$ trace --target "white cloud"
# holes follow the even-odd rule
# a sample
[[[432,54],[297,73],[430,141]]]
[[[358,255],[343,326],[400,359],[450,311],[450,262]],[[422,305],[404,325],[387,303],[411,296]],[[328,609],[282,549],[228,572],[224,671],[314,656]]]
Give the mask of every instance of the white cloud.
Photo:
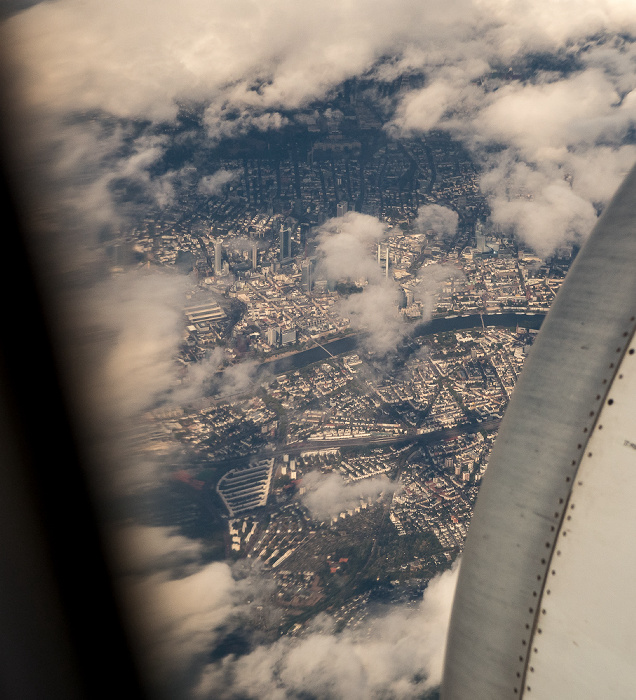
[[[570,240],[579,241],[589,233],[596,220],[596,213],[591,202],[579,195],[570,185],[559,168],[546,165],[540,170],[535,170],[522,162],[509,162],[503,156],[482,178],[482,187],[491,197],[493,221],[516,231],[520,238],[540,254],[547,255],[564,242]]]
[[[539,0],[528,3],[491,1],[481,4],[481,12],[491,20],[472,35],[470,42],[459,42],[457,34],[447,42],[448,48],[444,61],[434,59],[430,52],[420,54],[420,68],[428,77],[424,88],[403,93],[389,130],[407,135],[433,128],[445,128],[464,141],[484,168],[481,186],[486,189],[495,220],[511,227],[523,240],[545,256],[562,243],[586,236],[594,224],[594,205],[605,204],[631,165],[623,140],[636,121],[634,67],[636,49],[623,35],[632,34],[636,25],[636,10],[626,2],[595,3],[581,0],[556,4]],[[478,61],[486,61],[496,68],[523,64],[527,53],[557,52],[573,66],[573,71],[536,73],[527,81],[512,75],[513,79],[490,78],[490,70],[480,66],[481,76],[471,70],[476,62],[467,60],[470,53]],[[412,71],[416,68],[418,55],[411,52],[405,70]],[[494,144],[503,152],[498,159],[487,155],[487,149]],[[608,179],[592,175],[597,162],[608,175]],[[512,196],[514,186],[520,186],[524,193]],[[501,167],[501,162],[518,163],[518,167]],[[528,176],[524,169],[538,173],[536,178]],[[506,180],[513,170],[513,184]]]
[[[227,358],[224,349],[216,347],[201,361],[188,363],[179,385],[175,387],[170,396],[170,402],[176,405],[183,405],[196,400],[210,393],[213,385]]]
[[[267,375],[259,371],[261,365],[255,360],[249,360],[232,364],[229,354],[221,347],[215,347],[205,358],[195,362],[189,362],[185,367],[177,368],[173,360],[169,365],[171,372],[159,396],[167,406],[177,407],[194,402],[212,394],[228,397],[242,394],[255,390]]]
[[[338,304],[338,311],[344,317],[349,319],[353,328],[365,331],[364,343],[369,350],[382,354],[395,347],[408,329],[398,311],[400,292],[399,286],[391,279],[385,277],[382,268],[377,262],[377,244],[383,240],[387,232],[386,226],[374,217],[354,212],[349,212],[343,217],[328,220],[319,230],[317,251],[319,263],[317,274],[334,281],[345,279],[364,285],[361,293],[352,294]]]
[[[204,116],[204,124],[206,125],[209,137],[215,141],[225,138],[234,138],[239,137],[247,133],[252,129],[263,131],[277,130],[287,124],[288,120],[279,113],[270,111],[261,114],[256,107],[233,107],[229,104],[218,105],[214,104],[206,109]]]
[[[256,389],[263,376],[258,374],[259,364],[256,360],[248,360],[243,362],[234,364],[226,368],[220,380],[220,391],[222,396],[227,396],[238,395],[253,391]]]
[[[443,239],[448,239],[453,237],[457,233],[458,216],[457,212],[447,207],[435,204],[419,206],[417,218],[414,223],[415,228],[423,233],[432,230],[433,234]]]
[[[418,132],[427,131],[446,124],[458,111],[465,112],[471,108],[473,104],[481,99],[481,94],[478,88],[470,84],[470,76],[460,72],[456,72],[452,79],[442,78],[435,80],[421,90],[407,93],[399,103],[394,120],[388,125],[388,130],[393,133],[411,135]]]
[[[306,695],[333,700],[357,699],[364,700],[414,700],[440,683],[445,645],[457,573],[456,567],[431,580],[420,604],[414,607],[397,606],[388,609],[387,614],[375,616],[357,629],[334,633],[328,618],[319,619],[300,638],[284,637],[272,645],[257,647],[252,653],[236,659],[228,658],[225,663],[208,667],[202,677],[197,694],[201,698],[258,698],[262,700],[279,700]]]
[[[430,321],[434,314],[437,296],[446,282],[453,279],[460,280],[464,277],[463,272],[458,268],[448,264],[432,264],[421,268],[418,272],[413,290],[415,297],[422,305],[422,321]]]
[[[186,277],[164,271],[141,271],[135,270],[95,286],[84,313],[84,322],[96,326],[104,337],[110,337],[100,351],[103,355],[99,370],[94,376],[90,396],[99,398],[97,408],[101,407],[124,422],[147,410],[177,382],[176,354],[183,336],[185,321],[183,312],[186,291],[190,285]]]
[[[368,350],[383,354],[395,348],[399,342],[410,329],[399,312],[398,306],[401,298],[401,292],[399,287],[393,280],[381,278],[378,282],[367,285],[361,293],[351,295],[340,302],[338,309],[342,316],[349,319],[353,328],[364,331],[363,343]]]
[[[225,562],[204,563],[204,544],[179,535],[171,528],[127,525],[110,532],[111,544],[117,554],[118,575],[116,579],[130,621],[143,672],[150,687],[156,689],[160,698],[166,693],[184,697],[191,696],[192,687],[207,664],[211,653],[227,632],[234,629],[250,629],[250,619],[255,614],[263,617],[263,607],[268,606],[274,583],[257,565],[231,566]],[[270,614],[275,617],[278,613],[273,608]]]
[[[612,140],[620,139],[636,114],[624,106],[619,106],[619,95],[617,89],[607,77],[597,69],[591,69],[570,77],[545,83],[527,84],[516,82],[510,85],[505,85],[488,97],[487,103],[470,126],[475,129],[475,138],[488,142],[498,142],[517,148],[524,157],[536,163],[546,158],[553,160],[565,154],[567,149],[585,144],[592,145],[601,139]]]
[[[495,142],[511,152],[509,156],[543,172],[545,166],[573,170],[573,152],[593,160],[596,147],[609,147],[617,156],[610,164],[611,151],[603,156],[607,169],[623,173],[625,160],[616,150],[636,119],[634,65],[636,50],[625,37],[636,34],[636,10],[632,3],[615,0],[569,0],[555,4],[549,0],[454,0],[418,4],[380,0],[370,5],[337,2],[303,3],[302,8],[279,0],[226,2],[187,0],[178,6],[165,0],[153,3],[152,14],[142,0],[103,2],[96,0],[59,0],[36,5],[8,19],[4,36],[30,112],[62,115],[95,111],[127,118],[146,118],[156,122],[174,119],[179,101],[199,101],[207,105],[204,119],[212,139],[244,133],[248,129],[278,129],[288,120],[283,112],[304,106],[326,94],[343,80],[370,71],[382,80],[420,71],[427,77],[423,89],[402,92],[390,128],[395,133],[410,134],[433,128],[448,128],[472,147],[478,161],[483,147]],[[574,73],[546,73],[529,81],[489,79],[490,69],[523,63],[526,53],[557,52],[573,59]],[[607,201],[607,184],[591,179],[569,199],[572,215],[544,216],[552,228],[546,229],[546,242],[561,242],[571,235],[570,219],[582,218],[576,196],[597,204]],[[147,162],[140,158],[118,166],[99,165],[102,171],[135,178],[158,203],[170,202],[172,173],[153,183],[146,179]],[[79,198],[104,220],[115,220],[109,192],[113,175],[92,179]],[[492,198],[496,218],[518,221],[500,197]],[[162,144],[144,146],[149,158]],[[531,194],[551,205],[543,190]],[[214,190],[217,183],[212,179],[201,184]]]
[[[172,469],[181,459],[169,436],[151,452],[140,448],[139,438],[147,430],[142,414],[165,401],[178,381],[178,366],[175,359],[182,339],[185,322],[183,308],[189,283],[186,278],[166,270],[135,270],[97,283],[80,298],[72,299],[69,338],[74,339],[67,354],[69,378],[75,389],[75,411],[95,457],[94,471],[90,475],[93,484],[106,494],[127,495],[155,486],[167,475],[168,467],[166,457],[170,453]]]
[[[170,578],[161,572],[129,583],[127,591],[132,609],[141,612],[143,654],[150,668],[165,677],[170,671],[175,672],[190,665],[193,659],[212,648],[217,628],[228,621],[235,612],[233,597],[236,586],[229,565],[223,562],[214,562],[183,578]]]
[[[170,170],[160,175],[152,175],[151,171],[163,157],[168,141],[166,137],[147,133],[135,134],[131,127],[116,126],[98,121],[67,121],[53,117],[47,121],[40,113],[34,119],[26,139],[18,142],[25,145],[23,167],[35,167],[47,190],[38,193],[57,218],[57,225],[63,224],[70,238],[69,228],[76,229],[81,233],[81,238],[73,237],[71,247],[95,245],[95,234],[104,228],[114,231],[125,222],[129,212],[152,203],[162,208],[173,202],[174,193],[173,180],[181,174]],[[51,222],[38,220],[38,227],[49,226]],[[70,241],[56,240],[57,245],[68,245]],[[125,188],[127,197],[124,203],[121,193]]]
[[[376,246],[386,235],[387,230],[385,225],[377,219],[371,216],[349,211],[344,217],[331,219],[324,223],[319,232],[317,252],[322,273],[332,280],[346,279],[354,281],[364,277],[375,282],[381,278],[382,272],[377,263]]]
[[[385,238],[387,231],[386,226],[374,217],[349,211],[344,217],[331,219],[324,224],[319,231],[317,252],[319,257],[318,273],[334,281],[344,279],[365,284],[361,293],[352,294],[338,305],[339,314],[349,319],[353,328],[365,331],[365,344],[368,349],[382,354],[395,347],[408,329],[398,311],[400,288],[392,278],[386,278],[381,267],[377,262],[377,244]]]
[[[229,171],[224,169],[220,169],[211,175],[205,176],[201,179],[198,188],[199,192],[212,196],[216,196],[222,193],[225,185],[237,179],[241,175],[236,171]]]
[[[433,82],[422,90],[406,94],[398,106],[391,129],[407,134],[431,128],[447,128],[464,141],[484,167],[480,185],[489,197],[493,220],[509,227],[526,243],[545,256],[564,242],[584,238],[593,227],[596,217],[594,205],[605,204],[631,166],[632,149],[622,145],[626,135],[636,122],[636,110],[632,79],[616,72],[617,66],[633,69],[633,60],[611,61],[607,54],[618,57],[623,49],[615,48],[589,58],[589,67],[557,78],[549,74],[539,75],[532,81],[499,81],[496,90],[467,84],[467,75],[458,75],[455,80]],[[595,163],[601,165],[608,178],[592,175]],[[497,156],[489,155],[486,148],[494,144],[500,151]]]
[[[163,120],[174,118],[178,99],[209,99],[215,104],[214,110],[248,108],[257,112],[299,107],[350,76],[367,70],[379,56],[417,36],[426,20],[447,23],[441,10],[450,10],[447,3],[431,3],[427,8],[381,0],[361,11],[357,4],[342,4],[334,0],[298,6],[277,0],[256,4],[245,0],[212,3],[206,0],[186,0],[178,6],[166,1],[153,3],[152,10],[142,1],[104,3],[97,1],[59,0],[35,6],[12,18],[9,29],[15,38],[10,48],[26,72],[25,86],[29,103],[65,111],[103,109],[115,115]]]
[[[170,571],[177,567],[188,566],[199,563],[203,553],[202,543],[177,534],[172,528],[144,526],[137,524],[124,524],[116,527],[110,534],[111,547],[115,550],[117,557],[117,567],[121,575],[147,575],[153,573]]]
[[[636,162],[636,146],[630,144],[618,147],[598,146],[594,148],[575,150],[569,153],[567,163],[564,167],[570,177],[573,191],[585,200],[592,202],[606,203],[611,199],[624,179],[626,174]]]
[[[376,498],[382,493],[386,495],[392,494],[399,489],[399,485],[392,482],[385,476],[369,478],[350,483],[345,482],[341,476],[335,473],[325,474],[318,472],[310,472],[303,477],[303,486],[307,489],[302,498],[303,504],[309,509],[313,518],[320,520],[332,517],[336,517],[342,512],[360,505],[361,499]]]

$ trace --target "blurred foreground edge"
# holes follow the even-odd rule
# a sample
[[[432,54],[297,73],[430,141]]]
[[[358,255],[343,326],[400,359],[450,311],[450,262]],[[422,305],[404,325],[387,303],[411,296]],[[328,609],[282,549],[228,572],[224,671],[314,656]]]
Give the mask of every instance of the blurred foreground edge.
[[[60,350],[53,342],[51,304],[43,292],[44,282],[34,272],[32,253],[34,238],[26,228],[24,191],[14,167],[7,168],[6,152],[0,147],[0,217],[2,221],[4,270],[1,276],[3,328],[0,345],[0,697],[10,700],[95,698],[144,697],[135,655],[130,650],[128,625],[120,613],[93,500],[87,485],[86,437],[79,434],[69,412],[69,386],[64,386]],[[3,127],[1,137],[10,136]],[[40,201],[30,202],[36,209]]]
[[[497,700],[501,698],[633,698],[636,685],[636,599],[632,584],[636,571],[636,360],[634,332],[636,313],[636,167],[627,177],[577,257],[545,321],[524,368],[504,418],[475,507],[462,559],[447,645],[442,693],[443,700]]]

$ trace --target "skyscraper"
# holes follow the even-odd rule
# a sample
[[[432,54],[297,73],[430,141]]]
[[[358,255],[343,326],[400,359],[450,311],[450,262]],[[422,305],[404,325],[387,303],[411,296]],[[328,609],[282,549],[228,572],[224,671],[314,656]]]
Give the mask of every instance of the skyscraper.
[[[480,253],[484,253],[486,250],[486,237],[484,227],[482,221],[477,221],[475,229],[475,247]]]
[[[348,209],[348,202],[343,200],[337,204],[337,217],[342,217],[347,213]]]
[[[281,227],[280,236],[280,260],[281,262],[288,259],[292,257],[291,244],[291,229],[287,226]]]
[[[216,238],[214,245],[214,270],[216,276],[222,274],[222,241],[220,238]]]
[[[302,272],[301,283],[304,290],[309,293],[312,289],[313,283],[312,275],[313,271],[313,262],[310,258],[304,262],[302,268]]]

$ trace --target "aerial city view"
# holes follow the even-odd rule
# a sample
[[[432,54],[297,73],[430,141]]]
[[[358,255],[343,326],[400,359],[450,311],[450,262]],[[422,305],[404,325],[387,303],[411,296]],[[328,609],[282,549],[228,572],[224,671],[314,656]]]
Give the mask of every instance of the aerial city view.
[[[375,3],[371,9],[316,3],[300,11],[276,2],[223,8],[192,0],[179,12],[166,0],[152,19],[141,2],[103,4],[59,0],[5,12],[4,28],[24,80],[19,99],[37,122],[32,157],[54,204],[38,224],[55,253],[76,350],[87,354],[80,379],[96,405],[96,450],[108,453],[105,472],[94,476],[110,515],[104,527],[117,544],[122,594],[140,620],[139,651],[157,696],[204,698],[433,698],[437,696],[454,582],[475,501],[508,402],[544,319],[581,245],[636,156],[635,61],[636,12],[579,0],[576,12],[552,11],[548,2]],[[64,48],[43,28],[63,25]]]
[[[165,463],[169,478],[147,494],[142,526],[158,525],[201,542],[208,557],[227,562],[244,576],[257,572],[271,587],[246,622],[243,615],[219,637],[214,653],[223,661],[250,650],[254,633],[271,642],[281,636],[302,637],[322,612],[337,631],[366,629],[370,617],[394,603],[407,610],[418,605],[431,578],[450,569],[461,552],[473,506],[502,415],[535,336],[576,252],[573,245],[563,245],[545,260],[489,222],[487,203],[479,188],[475,166],[461,144],[440,131],[409,139],[387,138],[371,97],[351,82],[325,104],[313,105],[307,126],[276,133],[276,143],[258,135],[209,152],[213,177],[186,182],[172,205],[152,210],[107,246],[112,276],[126,276],[129,266],[178,268],[186,278],[183,335],[175,359],[179,367],[173,387],[131,428],[130,445],[141,461],[149,455]]]

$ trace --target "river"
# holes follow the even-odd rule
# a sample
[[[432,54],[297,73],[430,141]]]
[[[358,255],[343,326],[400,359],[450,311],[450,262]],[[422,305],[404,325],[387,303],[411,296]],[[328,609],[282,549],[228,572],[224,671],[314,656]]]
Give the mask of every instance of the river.
[[[325,343],[321,346],[317,346],[264,363],[261,368],[278,375],[291,370],[300,369],[306,366],[334,356],[355,351],[365,336],[362,332]],[[436,318],[426,323],[415,325],[412,336],[418,337],[451,331],[463,330],[482,327],[482,316],[478,314]],[[539,330],[545,317],[545,313],[525,313],[503,312],[483,315],[483,325],[488,326],[510,327],[518,325],[524,328]]]

